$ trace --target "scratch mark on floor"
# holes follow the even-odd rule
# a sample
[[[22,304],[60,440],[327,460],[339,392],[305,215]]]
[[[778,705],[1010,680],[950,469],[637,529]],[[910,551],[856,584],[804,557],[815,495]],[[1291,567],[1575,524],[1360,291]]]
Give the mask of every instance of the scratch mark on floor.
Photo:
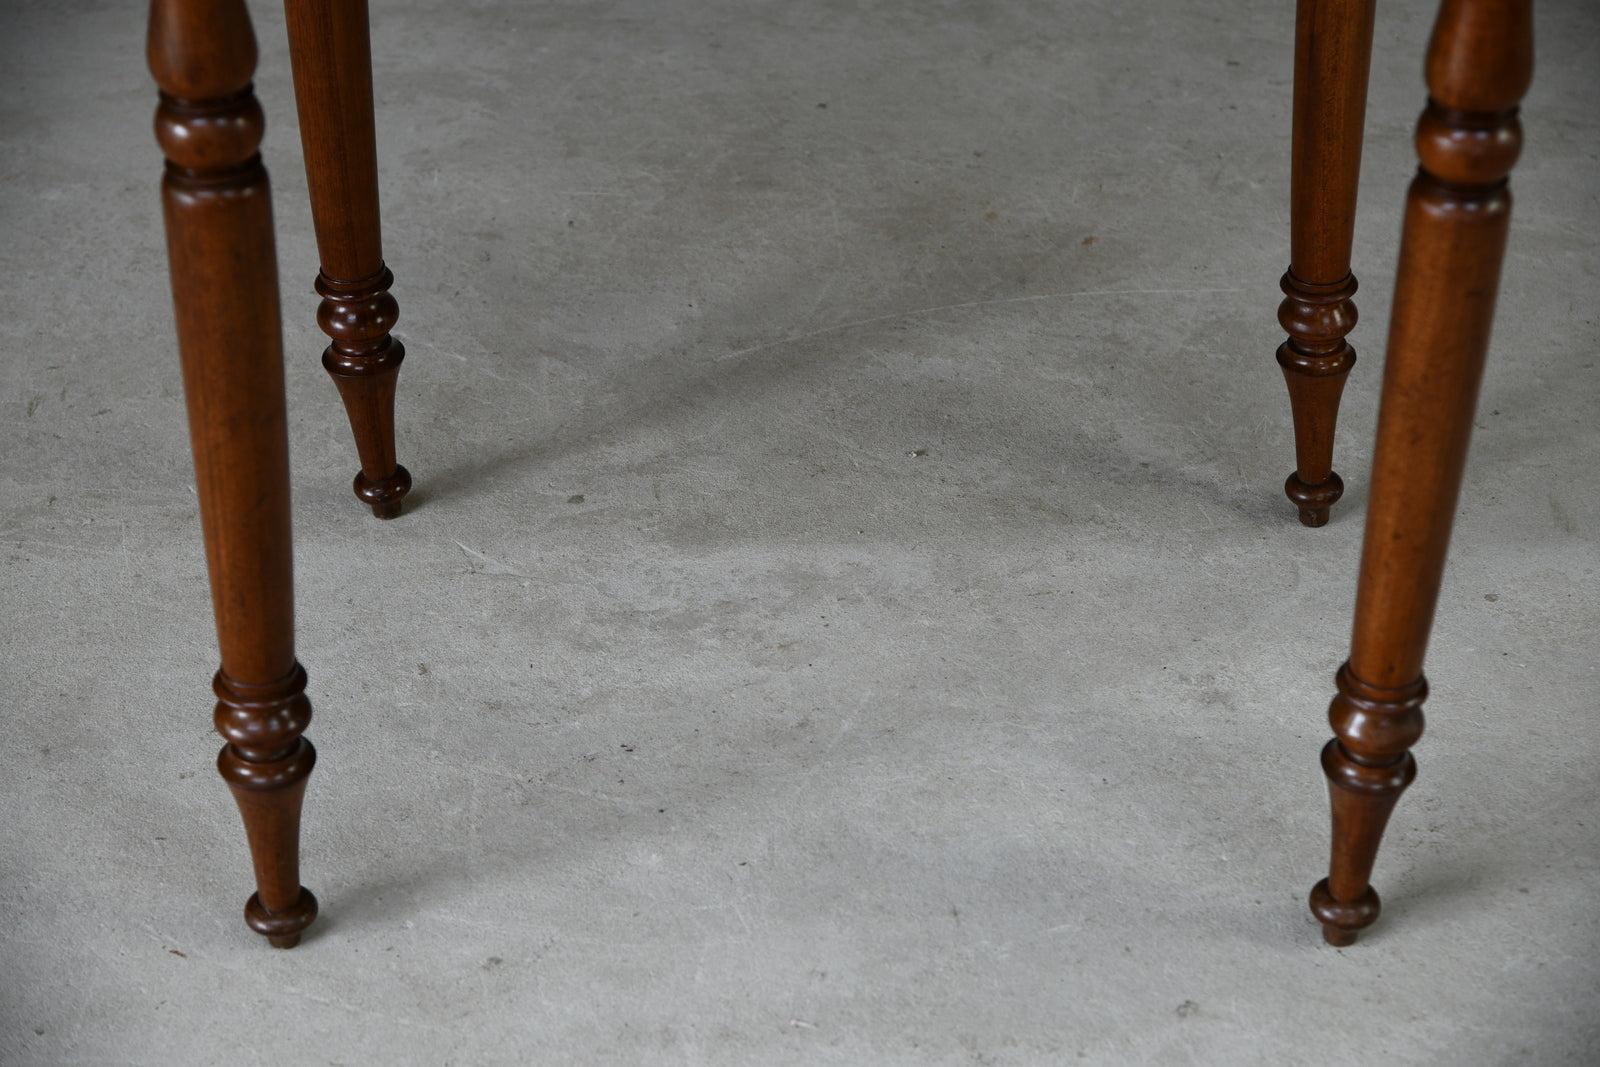
[[[465,553],[473,565],[472,572],[486,574],[504,574],[524,578],[531,578],[531,576],[516,568],[478,552],[458,541],[453,542]]]

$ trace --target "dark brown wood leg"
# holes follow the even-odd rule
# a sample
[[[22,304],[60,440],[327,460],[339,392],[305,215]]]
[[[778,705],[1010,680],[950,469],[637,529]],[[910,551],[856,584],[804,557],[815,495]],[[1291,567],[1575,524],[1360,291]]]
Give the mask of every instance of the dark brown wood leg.
[[[382,519],[398,517],[412,478],[397,462],[394,438],[394,405],[397,375],[405,354],[402,344],[389,336],[399,311],[390,289],[393,279],[382,258],[367,3],[363,0],[286,0],[285,5],[297,104],[321,268],[315,287],[323,298],[317,321],[332,340],[322,361],[338,387],[351,424],[362,466],[353,483],[357,495]]]
[[[1338,408],[1346,378],[1357,357],[1344,339],[1358,320],[1352,299],[1357,287],[1350,265],[1374,16],[1374,0],[1299,0],[1297,15],[1291,194],[1291,266],[1280,282],[1285,295],[1278,317],[1289,337],[1276,353],[1288,386],[1295,429],[1297,467],[1284,486],[1303,523],[1315,527],[1327,523],[1330,509],[1343,493],[1343,482],[1331,467]]]
[[[1377,917],[1380,902],[1368,882],[1380,839],[1393,805],[1416,773],[1409,750],[1423,732],[1423,661],[1445,562],[1492,321],[1510,210],[1507,177],[1520,149],[1521,133],[1516,108],[1532,77],[1531,21],[1529,0],[1444,0],[1430,45],[1426,71],[1430,97],[1415,136],[1422,167],[1409,189],[1388,349],[1350,660],[1339,672],[1338,690],[1329,713],[1335,736],[1322,754],[1334,811],[1331,874],[1312,891],[1311,904],[1330,944],[1347,945]]]
[[[167,158],[163,198],[180,351],[221,659],[216,681],[215,724],[226,740],[218,766],[240,806],[252,852],[259,890],[246,907],[247,923],[278,947],[292,947],[317,914],[316,899],[298,883],[298,836],[302,797],[316,752],[301,736],[311,718],[305,675],[294,655],[288,457],[278,290],[268,179],[257,152],[265,122],[249,83],[256,61],[255,41],[243,0],[153,0],[150,21],[148,63],[161,91],[155,131]]]

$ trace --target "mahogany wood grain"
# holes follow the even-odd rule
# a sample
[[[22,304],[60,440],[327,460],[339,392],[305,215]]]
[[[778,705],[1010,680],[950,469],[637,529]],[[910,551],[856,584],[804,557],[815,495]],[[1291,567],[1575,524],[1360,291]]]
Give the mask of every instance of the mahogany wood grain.
[[[1285,491],[1305,525],[1316,527],[1327,523],[1331,507],[1343,494],[1343,482],[1331,467],[1338,410],[1345,382],[1357,356],[1345,339],[1358,320],[1352,298],[1358,286],[1350,268],[1374,16],[1374,0],[1300,0],[1297,9],[1291,186],[1291,263],[1280,284],[1285,295],[1278,318],[1289,336],[1276,353],[1288,387],[1295,428],[1297,469],[1286,480]]]
[[[1329,717],[1336,736],[1322,752],[1334,812],[1331,874],[1312,891],[1311,904],[1330,944],[1346,945],[1378,916],[1379,899],[1368,882],[1381,836],[1396,800],[1416,774],[1410,750],[1423,731],[1423,659],[1432,624],[1489,340],[1511,205],[1506,179],[1522,145],[1517,107],[1531,80],[1533,51],[1529,0],[1444,0],[1429,47],[1426,70],[1430,99],[1415,132],[1421,166],[1408,194],[1384,379],[1350,660],[1340,671]]]
[[[221,661],[214,683],[216,727],[226,740],[217,763],[239,806],[250,842],[258,890],[246,907],[246,922],[277,947],[291,947],[317,915],[316,899],[299,883],[298,844],[301,803],[316,752],[301,735],[311,719],[304,671],[295,659],[287,440],[278,291],[268,179],[257,150],[264,130],[263,114],[250,88],[257,46],[242,0],[152,0],[147,59],[161,92],[156,115],[156,137],[167,158],[162,193],[180,353]]]
[[[321,269],[314,288],[323,297],[317,320],[332,342],[323,354],[323,364],[340,390],[362,463],[353,488],[379,519],[396,518],[412,483],[410,473],[396,462],[394,415],[396,380],[406,350],[389,334],[398,317],[398,305],[389,290],[394,280],[382,257],[368,14],[366,0],[286,0],[285,8],[297,105]]]

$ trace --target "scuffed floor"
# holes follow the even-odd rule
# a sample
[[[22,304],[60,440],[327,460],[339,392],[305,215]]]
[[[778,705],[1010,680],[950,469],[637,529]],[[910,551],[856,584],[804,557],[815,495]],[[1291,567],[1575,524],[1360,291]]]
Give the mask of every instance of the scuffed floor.
[[[0,653],[8,738],[0,751],[0,1059],[9,1064],[1570,1064],[1600,1062],[1600,819],[1596,547],[1586,507],[1600,496],[1596,288],[1600,266],[1600,21],[1582,0],[1539,5],[1540,57],[1491,362],[1430,663],[1429,728],[1376,870],[1385,917],[1355,948],[1323,946],[1304,899],[1325,864],[1324,710],[1347,639],[1400,204],[1408,178],[1429,4],[1381,5],[1356,260],[1362,319],[1336,463],[1351,488],[1326,529],[1302,529],[1279,490],[1293,455],[1274,315],[1286,256],[1291,5],[855,2],[374,3],[386,252],[401,309],[400,454],[419,484],[403,519],[380,525],[349,494],[355,462],[340,407],[317,362],[313,247],[279,10],[256,10],[287,322],[301,653],[317,715],[303,863],[324,915],[296,951],[271,952],[240,921],[250,875],[238,818],[214,769],[208,683],[215,657],[166,282],[140,10],[81,1],[0,10],[0,512],[5,554]]]

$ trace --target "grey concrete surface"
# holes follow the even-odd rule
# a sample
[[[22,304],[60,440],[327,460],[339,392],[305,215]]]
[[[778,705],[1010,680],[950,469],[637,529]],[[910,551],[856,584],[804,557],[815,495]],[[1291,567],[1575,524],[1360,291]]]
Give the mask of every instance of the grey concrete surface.
[[[409,514],[381,525],[348,492],[354,457],[313,326],[315,264],[280,12],[256,9],[287,321],[301,649],[317,714],[303,863],[325,915],[297,951],[271,952],[240,921],[250,875],[237,815],[212,767],[208,682],[215,656],[167,292],[139,4],[11,2],[0,5],[0,486],[5,556],[0,649],[7,740],[0,752],[0,1059],[15,1064],[1600,1064],[1600,982],[1596,548],[1587,509],[1600,495],[1599,372],[1600,16],[1586,0],[1539,4],[1540,57],[1492,360],[1430,662],[1429,729],[1377,869],[1385,917],[1351,950],[1323,946],[1303,900],[1325,864],[1324,710],[1347,637],[1393,263],[1430,5],[1381,5],[1358,244],[1362,320],[1337,459],[1351,489],[1326,529],[1301,529],[1279,491],[1292,457],[1274,314],[1286,250],[1291,3],[801,2],[375,3],[386,239],[409,357],[400,382],[400,451],[419,481]]]

